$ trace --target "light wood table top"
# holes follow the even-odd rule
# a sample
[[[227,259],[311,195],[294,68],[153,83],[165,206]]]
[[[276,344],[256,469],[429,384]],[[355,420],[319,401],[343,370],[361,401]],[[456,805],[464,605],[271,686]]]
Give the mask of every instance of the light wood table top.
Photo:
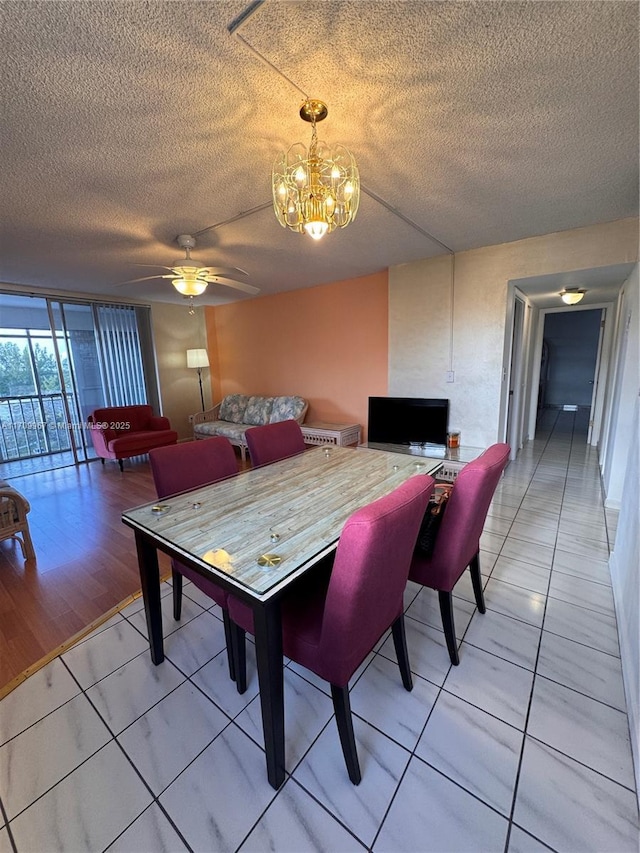
[[[216,576],[224,575],[229,584],[241,593],[264,600],[279,591],[295,577],[335,547],[346,519],[359,508],[390,492],[412,475],[429,473],[440,465],[439,460],[418,459],[386,452],[332,446],[312,448],[297,456],[259,468],[243,472],[227,480],[160,501],[167,509],[155,515],[150,504],[128,510],[122,516],[126,524],[151,536],[161,548],[164,543],[174,552]],[[276,565],[258,565],[259,557],[274,554],[282,559]]]

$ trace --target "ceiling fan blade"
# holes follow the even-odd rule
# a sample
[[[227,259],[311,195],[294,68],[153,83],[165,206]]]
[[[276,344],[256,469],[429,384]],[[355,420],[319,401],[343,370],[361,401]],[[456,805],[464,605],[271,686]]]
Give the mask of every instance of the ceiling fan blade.
[[[115,287],[120,287],[129,284],[144,281],[158,279],[171,279],[176,276],[170,275],[157,274],[153,275],[130,280],[116,284]]]
[[[200,271],[206,275],[223,276],[230,278],[236,278],[239,276],[247,277],[249,274],[245,271],[239,268],[202,267]]]
[[[207,283],[217,284],[235,289],[254,296],[260,292],[260,288],[246,283],[233,280],[232,279],[226,280],[215,278]]]
[[[144,267],[159,268],[170,270],[173,268],[165,265],[157,264],[134,263],[133,265],[140,266]]]

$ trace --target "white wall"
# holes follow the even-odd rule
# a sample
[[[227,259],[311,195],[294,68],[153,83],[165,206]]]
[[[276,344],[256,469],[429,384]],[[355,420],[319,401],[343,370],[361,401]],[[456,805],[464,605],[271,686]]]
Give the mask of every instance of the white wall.
[[[193,315],[189,315],[187,307],[166,303],[152,303],[152,320],[163,415],[170,419],[172,427],[179,432],[179,440],[192,438],[193,432],[188,416],[202,410],[197,371],[186,367],[186,350],[192,348],[207,348],[204,308],[196,308]],[[204,368],[202,372],[205,409],[211,406],[211,398],[209,370]]]
[[[503,375],[503,362],[509,281],[528,277],[638,261],[638,220],[634,218],[458,253],[455,257],[455,279],[453,289],[453,354],[454,384],[446,383],[446,373],[449,367],[451,286],[451,258],[445,255],[393,268],[389,272],[389,395],[448,397],[451,401],[451,426],[461,429],[463,443],[470,446],[485,446],[503,438],[501,417],[506,407],[507,390]]]
[[[613,384],[610,415],[607,421],[607,431],[603,439],[605,450],[601,463],[603,480],[608,506],[619,509],[622,496],[624,479],[632,443],[637,440],[637,424],[634,431],[634,416],[635,404],[640,388],[640,283],[637,265],[623,287],[616,341],[614,341]]]
[[[633,439],[626,458],[627,464],[614,548],[609,563],[615,602],[622,664],[636,776],[636,787],[640,792],[640,747],[638,740],[640,729],[640,618],[639,614],[640,588],[640,511],[639,490],[640,476],[639,453],[639,416],[640,404],[637,397],[632,425]]]

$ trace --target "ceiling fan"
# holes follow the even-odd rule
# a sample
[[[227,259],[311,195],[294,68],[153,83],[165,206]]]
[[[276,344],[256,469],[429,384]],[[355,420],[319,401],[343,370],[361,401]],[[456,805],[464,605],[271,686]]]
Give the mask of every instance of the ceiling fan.
[[[248,294],[255,295],[261,291],[258,287],[246,283],[243,279],[249,274],[240,268],[227,268],[203,266],[191,258],[191,251],[196,245],[195,237],[183,234],[177,237],[178,244],[185,252],[185,258],[181,258],[175,261],[171,267],[158,264],[137,264],[141,266],[153,266],[171,271],[167,273],[160,273],[131,280],[123,283],[126,284],[161,278],[169,279],[178,292],[191,299],[195,296],[201,295],[210,283],[215,283],[233,288]]]

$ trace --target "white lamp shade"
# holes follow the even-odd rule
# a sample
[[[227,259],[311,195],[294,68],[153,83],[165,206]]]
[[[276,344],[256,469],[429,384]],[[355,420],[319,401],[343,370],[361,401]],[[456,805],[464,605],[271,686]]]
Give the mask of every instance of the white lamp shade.
[[[189,349],[187,352],[187,364],[188,368],[201,368],[210,366],[206,349]]]

